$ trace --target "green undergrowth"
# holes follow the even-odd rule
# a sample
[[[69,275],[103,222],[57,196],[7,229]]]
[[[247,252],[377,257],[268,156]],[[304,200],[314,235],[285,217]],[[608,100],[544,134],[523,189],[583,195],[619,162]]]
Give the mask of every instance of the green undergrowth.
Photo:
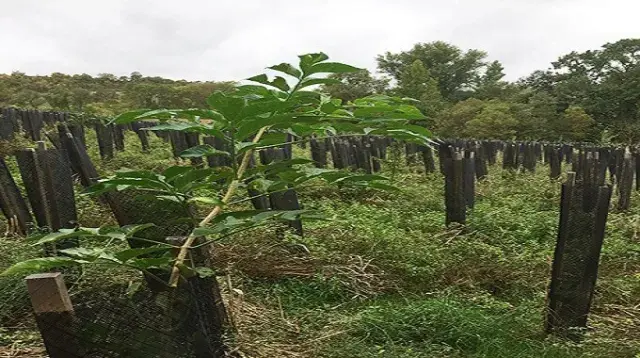
[[[522,357],[636,357],[640,350],[640,194],[634,192],[631,211],[610,213],[589,329],[583,342],[577,345],[542,335],[546,292],[557,231],[560,182],[548,179],[548,168],[540,165],[536,174],[507,172],[496,166],[490,167],[490,176],[477,184],[476,206],[468,214],[467,227],[444,227],[443,179],[439,173],[425,175],[418,166],[407,167],[403,164],[385,172],[402,191],[390,192],[346,188],[338,189],[316,184],[298,191],[303,208],[320,210],[334,220],[304,222],[305,238],[288,235],[279,240],[272,230],[255,230],[213,246],[216,269],[228,278],[221,281],[238,329],[230,344],[250,357]],[[97,145],[89,148],[101,174],[121,168],[161,169],[174,163],[168,145],[151,134],[152,154],[141,154],[135,137],[128,133],[126,150],[108,162],[98,159]],[[141,280],[133,271],[88,269],[74,280],[72,291],[74,302],[105,297],[105,292],[124,293],[131,284]],[[21,278],[3,278],[0,293],[0,319],[28,330],[28,303]],[[38,248],[30,248],[21,238],[1,238],[0,243],[0,268],[37,254]],[[114,222],[108,210],[91,198],[77,197],[81,224],[90,226]],[[228,281],[232,282],[234,295],[229,295]]]

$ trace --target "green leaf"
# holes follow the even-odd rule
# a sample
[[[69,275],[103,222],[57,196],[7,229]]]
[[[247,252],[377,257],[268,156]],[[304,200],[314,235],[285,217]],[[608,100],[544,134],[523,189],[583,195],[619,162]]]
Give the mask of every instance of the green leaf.
[[[316,85],[328,85],[339,84],[343,83],[340,80],[331,78],[309,78],[302,81],[299,87],[300,89],[311,86]]]
[[[188,172],[193,170],[194,168],[191,166],[172,166],[163,171],[163,177],[164,175],[166,181],[168,182],[172,182],[175,178]]]
[[[194,146],[180,153],[180,157],[185,158],[195,158],[208,156],[213,155],[222,155],[227,157],[231,154],[225,151],[219,150],[207,144],[202,145]]]
[[[287,63],[283,63],[276,65],[269,67],[269,69],[270,69],[284,73],[296,78],[301,78],[302,74],[298,69]]]
[[[133,235],[139,232],[148,228],[154,227],[157,225],[150,223],[145,223],[147,224],[130,225],[126,225],[121,227],[120,230],[125,233],[126,237],[128,238],[133,237]]]
[[[258,143],[250,142],[238,142],[235,144],[236,152],[237,153],[239,153],[247,150],[250,149],[258,147],[259,145]]]
[[[352,181],[350,182],[359,181],[367,181],[382,180],[386,180],[388,179],[384,177],[379,175],[371,174],[361,174],[359,175],[351,175],[340,178],[333,181],[333,183],[343,182],[347,182]]]
[[[219,91],[215,92],[207,98],[207,103],[210,107],[218,112],[224,116],[226,120],[233,122],[239,120],[244,107],[245,107],[246,103],[245,99],[243,98],[225,94],[224,92]]]
[[[103,259],[120,263],[113,255],[105,252],[103,248],[89,248],[77,247],[75,248],[70,248],[61,250],[58,252],[64,256],[68,256],[77,259],[83,260],[89,262],[94,261],[98,259]]]
[[[113,187],[117,190],[121,190],[117,187],[132,187],[146,189],[150,189],[165,190],[169,189],[166,183],[161,182],[157,180],[151,180],[151,179],[132,177],[134,178],[118,177],[113,178],[105,179],[100,180],[99,184],[105,184],[109,186]]]
[[[146,112],[139,115],[135,118],[136,120],[151,119],[168,119],[173,118],[177,115],[176,114],[174,110],[166,109],[154,109],[156,110],[151,110]]]
[[[219,231],[213,228],[205,227],[198,227],[193,230],[193,234],[198,237],[200,237],[219,233]]]
[[[41,245],[46,243],[50,243],[66,239],[80,237],[82,236],[95,235],[95,233],[89,233],[85,231],[80,230],[68,229],[61,229],[60,231],[44,235],[45,236],[37,236],[29,239],[30,241],[37,240],[32,246],[36,246]]]
[[[186,193],[193,188],[193,186],[201,182],[201,181],[205,181],[216,172],[216,168],[197,168],[199,169],[194,169],[186,173],[175,178],[173,182],[174,185],[177,190],[183,193]]]
[[[114,118],[111,122],[111,123],[122,124],[126,124],[137,121],[137,117],[141,115],[150,111],[150,109],[140,109],[142,110],[138,110],[126,112],[119,115]]]
[[[224,125],[226,121],[224,119],[223,115],[215,110],[205,109],[186,109],[182,110],[173,110],[178,117],[185,117],[191,119],[195,119],[195,117],[199,117],[200,120],[204,120],[218,122],[219,125]]]
[[[325,61],[329,58],[325,53],[319,52],[321,53],[312,53],[300,55],[298,56],[300,60],[299,63],[300,68],[306,76],[308,75],[307,71],[310,67],[319,62]]]
[[[262,193],[268,192],[270,187],[274,184],[274,181],[263,178],[260,178],[253,180],[249,183],[249,187]]]
[[[260,83],[266,85],[271,86],[286,92],[290,90],[290,87],[287,82],[283,77],[279,76],[275,76],[271,82],[266,74],[259,74],[261,75],[254,76],[247,79],[247,80]]]
[[[60,257],[53,257],[37,258],[24,261],[15,264],[8,268],[0,274],[0,276],[17,275],[22,275],[37,272],[41,272],[56,268],[70,266],[88,262],[67,257],[58,256]]]
[[[213,277],[216,275],[215,271],[210,268],[206,267],[195,267],[194,269],[198,276],[202,278]]]
[[[154,131],[172,131],[191,132],[195,132],[200,133],[206,135],[211,135],[222,139],[224,135],[220,129],[217,129],[213,126],[209,124],[201,123],[186,122],[174,121],[169,121],[150,128],[145,128],[145,130]]]
[[[220,199],[216,198],[208,197],[193,197],[188,200],[188,202],[197,202],[206,204],[219,206],[223,205],[223,203]]]
[[[323,62],[315,64],[308,69],[305,73],[307,75],[318,73],[347,73],[361,71],[364,69],[359,68],[349,65],[341,63],[335,62]]]
[[[267,115],[272,113],[278,111],[282,110],[285,103],[281,100],[276,98],[260,98],[249,102],[243,111],[243,117],[254,117],[262,115]]]
[[[167,195],[145,194],[140,194],[142,195],[138,195],[133,199],[138,200],[146,200],[155,201],[155,200],[172,202],[177,203],[181,203],[183,202],[179,196],[173,195]]]

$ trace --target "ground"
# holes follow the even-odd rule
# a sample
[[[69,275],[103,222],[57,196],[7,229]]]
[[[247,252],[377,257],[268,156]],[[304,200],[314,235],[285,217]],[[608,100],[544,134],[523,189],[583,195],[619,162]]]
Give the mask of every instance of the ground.
[[[585,340],[578,344],[543,336],[545,299],[557,229],[560,181],[548,179],[548,168],[540,164],[536,174],[504,172],[499,166],[489,167],[490,175],[478,184],[476,207],[469,212],[468,228],[444,227],[443,179],[439,173],[424,175],[419,164],[407,166],[387,163],[385,172],[402,191],[396,193],[328,187],[319,183],[300,191],[300,200],[305,208],[322,210],[332,220],[304,222],[304,238],[289,235],[279,240],[272,230],[259,230],[215,244],[212,256],[234,325],[228,341],[233,350],[247,357],[323,357],[328,358],[419,357],[639,357],[640,342],[640,195],[634,192],[631,211],[610,213],[597,288]],[[20,277],[5,278],[0,294],[0,357],[29,357],[41,355],[39,337],[30,316],[28,300]],[[141,281],[136,273],[117,269],[97,270],[89,268],[70,290],[76,303],[109,285],[111,292],[124,293],[132,282]],[[113,161],[99,164],[103,174],[122,166],[153,169],[171,165],[169,146],[154,138],[152,155],[143,155],[131,145]],[[38,253],[38,248],[29,247],[22,238],[0,238],[0,268]],[[108,211],[87,197],[78,197],[80,220],[86,227],[112,221]],[[135,143],[135,137],[130,136],[127,143]],[[97,158],[95,147],[91,149],[93,158]]]

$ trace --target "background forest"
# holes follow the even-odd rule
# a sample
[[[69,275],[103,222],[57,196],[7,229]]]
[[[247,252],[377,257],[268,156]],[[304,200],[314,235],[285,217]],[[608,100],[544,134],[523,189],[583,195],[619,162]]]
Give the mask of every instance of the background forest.
[[[430,121],[425,124],[439,136],[535,140],[557,140],[630,143],[640,141],[640,39],[623,39],[586,52],[572,52],[560,57],[547,69],[537,71],[514,82],[505,81],[504,69],[500,61],[489,61],[487,52],[474,49],[465,50],[444,42],[419,43],[409,50],[397,53],[388,52],[377,57],[377,74],[366,70],[356,73],[332,75],[341,82],[323,88],[333,96],[348,101],[375,93],[399,95],[417,99],[417,105]],[[126,76],[53,73],[47,76],[32,76],[19,72],[0,75],[0,107],[14,107],[79,112],[90,115],[109,116],[134,108],[204,108],[206,97],[215,90],[233,87],[231,82],[194,82],[144,76],[136,71]]]

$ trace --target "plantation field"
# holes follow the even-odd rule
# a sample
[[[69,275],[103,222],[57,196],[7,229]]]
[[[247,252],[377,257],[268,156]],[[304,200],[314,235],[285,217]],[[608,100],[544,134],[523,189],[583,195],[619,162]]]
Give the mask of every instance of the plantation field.
[[[545,300],[557,230],[560,182],[548,180],[548,167],[540,165],[536,174],[506,172],[497,165],[489,168],[489,176],[476,185],[476,207],[468,213],[467,228],[445,228],[443,182],[441,174],[424,175],[420,164],[405,165],[405,158],[396,154],[384,164],[383,172],[401,192],[384,192],[366,189],[336,189],[319,183],[298,191],[304,209],[318,209],[332,220],[304,222],[304,238],[288,235],[279,240],[274,229],[257,229],[214,244],[213,259],[235,328],[229,336],[229,347],[247,357],[332,357],[638,357],[640,346],[640,195],[634,193],[630,212],[609,214],[596,294],[585,340],[578,345],[543,336]],[[32,319],[22,277],[1,278],[0,299],[0,356],[21,357],[42,355],[41,343]],[[66,280],[74,302],[123,296],[142,279],[138,273],[120,268],[91,268]],[[88,132],[89,153],[103,176],[123,167],[160,170],[174,164],[169,146],[153,135],[151,155],[130,146],[109,162],[100,162],[93,132]],[[30,247],[21,237],[0,238],[0,269],[38,254],[39,248]],[[82,226],[114,224],[109,211],[85,195],[77,198]],[[295,148],[294,157],[308,156],[308,150]]]

